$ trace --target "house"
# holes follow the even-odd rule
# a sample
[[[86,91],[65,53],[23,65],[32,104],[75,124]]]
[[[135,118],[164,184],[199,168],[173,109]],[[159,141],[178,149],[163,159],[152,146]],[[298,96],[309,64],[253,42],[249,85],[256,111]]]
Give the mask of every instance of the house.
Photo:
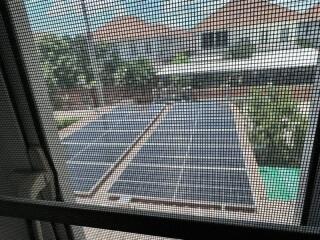
[[[140,59],[142,58],[152,60],[153,63],[158,64],[168,61],[179,52],[189,51],[189,39],[192,35],[188,32],[181,29],[177,29],[158,23],[149,23],[142,20],[137,17],[131,16],[121,16],[113,19],[94,33],[94,39],[100,41],[104,41],[111,44],[114,51],[116,51],[122,59],[127,60]]]
[[[301,20],[302,16],[300,13],[272,3],[267,0],[234,0],[229,2],[202,22],[193,30],[197,36],[199,45],[198,52],[225,52],[228,48],[238,44],[252,44],[264,51],[285,49],[294,47],[297,36],[297,23]]]
[[[237,85],[285,84],[313,83],[316,72],[319,51],[310,47],[302,48],[299,42],[302,36],[315,36],[314,32],[305,31],[303,23],[314,27],[309,31],[315,31],[316,25],[318,33],[320,33],[320,24],[314,24],[310,19],[318,19],[318,14],[312,17],[308,15],[285,8],[265,0],[234,0],[229,2],[202,22],[192,30],[194,37],[194,42],[189,46],[195,46],[189,63],[183,64],[162,66],[156,74],[164,81],[172,76],[182,76],[191,80],[193,87],[218,86],[222,84]],[[230,55],[232,49],[241,49],[241,45],[254,46],[254,50],[250,56],[233,58]],[[250,49],[243,49],[248,53]]]

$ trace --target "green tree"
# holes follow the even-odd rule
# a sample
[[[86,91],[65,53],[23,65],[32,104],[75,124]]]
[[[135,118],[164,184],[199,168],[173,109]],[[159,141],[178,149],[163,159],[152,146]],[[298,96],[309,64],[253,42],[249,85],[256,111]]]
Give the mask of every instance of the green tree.
[[[68,39],[70,49],[78,67],[78,79],[80,84],[84,86],[85,85],[90,85],[90,83],[94,81],[94,78],[93,73],[90,69],[91,63],[89,54],[88,50],[88,46],[87,39],[85,35],[78,35]]]
[[[81,73],[81,65],[80,67],[77,62],[79,60],[70,46],[70,42],[69,38],[56,36],[52,34],[44,34],[36,38],[41,57],[41,66],[44,72],[48,82],[49,88],[55,87],[64,88],[70,88],[75,86],[78,84],[79,76]]]
[[[96,54],[99,65],[101,69],[100,76],[101,74],[101,80],[104,86],[107,87],[111,87],[115,85],[115,83],[114,76],[117,71],[117,70],[121,63],[121,60],[119,56],[112,46],[113,45],[103,42],[98,42],[96,46]]]
[[[253,96],[248,105],[248,112],[251,123],[251,127],[249,131],[250,140],[253,145],[256,155],[257,160],[260,165],[283,166],[300,166],[301,159],[304,145],[307,125],[307,120],[305,115],[300,110],[297,103],[288,89],[274,86],[261,89],[255,89],[251,96]]]
[[[143,59],[134,60],[122,63],[118,68],[115,77],[115,83],[116,85],[124,87],[130,91],[139,102],[142,98],[142,102],[145,97],[152,95],[152,90],[156,85],[157,83],[154,69],[150,61]]]

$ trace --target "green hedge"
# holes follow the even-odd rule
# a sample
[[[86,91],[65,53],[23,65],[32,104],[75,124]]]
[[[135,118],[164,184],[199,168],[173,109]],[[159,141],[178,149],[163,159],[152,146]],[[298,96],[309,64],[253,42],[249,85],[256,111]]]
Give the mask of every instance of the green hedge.
[[[286,167],[291,166],[296,167],[300,166],[307,126],[307,120],[305,115],[300,110],[298,106],[298,102],[294,99],[288,89],[273,86],[260,89],[255,89],[252,94],[252,98],[247,104],[247,111],[251,124],[249,131],[249,137],[254,149],[259,166],[282,166]]]

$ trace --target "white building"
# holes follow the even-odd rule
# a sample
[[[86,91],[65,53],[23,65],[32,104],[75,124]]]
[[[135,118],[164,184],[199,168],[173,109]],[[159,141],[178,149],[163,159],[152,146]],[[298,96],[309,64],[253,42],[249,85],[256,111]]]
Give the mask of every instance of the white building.
[[[201,23],[194,29],[194,33],[197,37],[198,48],[196,53],[221,53],[222,55],[226,52],[228,48],[240,43],[253,44],[261,51],[288,49],[297,47],[296,42],[298,35],[297,27],[302,18],[302,14],[270,2],[266,0],[234,0],[225,4],[224,6]]]

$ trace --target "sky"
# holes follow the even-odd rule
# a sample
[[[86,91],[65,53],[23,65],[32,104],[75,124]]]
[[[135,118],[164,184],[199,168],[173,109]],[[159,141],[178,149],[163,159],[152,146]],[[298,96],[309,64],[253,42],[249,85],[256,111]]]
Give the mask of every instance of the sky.
[[[28,0],[24,0],[32,29],[36,32],[49,32],[61,35],[68,35],[72,36],[78,34],[85,33],[86,29],[84,16],[81,5],[81,1],[84,3],[86,9],[89,22],[90,30],[93,31],[102,26],[113,18],[119,16],[126,16],[124,15],[136,16],[148,22],[157,22],[169,25],[173,27],[191,28],[203,20],[230,0]],[[316,4],[320,3],[320,0],[271,0],[271,2],[299,11],[304,11]]]

